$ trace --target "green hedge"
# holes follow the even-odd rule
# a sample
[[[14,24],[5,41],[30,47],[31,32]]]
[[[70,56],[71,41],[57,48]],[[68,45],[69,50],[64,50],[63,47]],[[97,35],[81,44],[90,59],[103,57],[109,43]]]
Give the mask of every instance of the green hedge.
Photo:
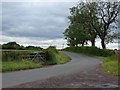
[[[103,56],[110,56],[115,52],[113,50],[103,49],[102,49],[95,47],[91,47],[86,46],[82,47],[68,47],[63,50],[70,51],[80,53],[89,54],[90,55]]]

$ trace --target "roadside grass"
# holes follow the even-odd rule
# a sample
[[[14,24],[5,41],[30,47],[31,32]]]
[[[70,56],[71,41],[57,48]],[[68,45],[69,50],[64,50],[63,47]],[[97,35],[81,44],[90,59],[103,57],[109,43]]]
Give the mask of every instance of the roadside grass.
[[[70,59],[70,57],[69,57],[63,53],[62,52],[58,52],[60,53],[56,54],[57,62],[57,64],[63,64],[69,61]]]
[[[35,63],[29,60],[22,60],[20,61],[12,61],[2,62],[2,69],[0,69],[1,70],[3,71],[1,72],[11,71],[22,70],[29,69],[38,68],[42,67],[42,64],[38,63]]]
[[[118,68],[119,68],[118,62],[119,62],[116,57],[115,59],[113,56],[109,57],[105,57],[95,56],[98,58],[103,61],[102,66],[103,71],[104,71],[111,74],[115,76],[120,76],[120,72]]]
[[[62,64],[67,63],[70,59],[70,57],[69,57],[63,53],[61,52],[60,52],[57,54],[52,53],[51,56],[51,60],[48,61],[44,64],[49,65]]]

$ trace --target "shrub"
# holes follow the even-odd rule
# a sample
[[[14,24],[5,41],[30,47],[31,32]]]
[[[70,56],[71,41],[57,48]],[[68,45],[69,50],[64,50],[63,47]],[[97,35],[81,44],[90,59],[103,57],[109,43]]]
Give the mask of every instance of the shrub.
[[[53,64],[51,65],[57,64],[57,61],[56,54],[58,54],[58,53],[57,49],[53,46],[51,46],[47,48],[48,56],[47,64]]]
[[[47,51],[55,53],[59,53],[58,52],[55,46],[51,46],[47,48]]]

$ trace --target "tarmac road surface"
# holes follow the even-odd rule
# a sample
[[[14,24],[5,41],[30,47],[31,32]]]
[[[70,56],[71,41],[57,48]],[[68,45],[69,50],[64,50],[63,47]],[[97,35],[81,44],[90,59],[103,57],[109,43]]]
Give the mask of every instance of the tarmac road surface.
[[[88,71],[96,68],[97,65],[101,63],[101,61],[95,58],[80,54],[78,54],[70,52],[62,52],[64,53],[70,57],[71,59],[71,61],[65,64],[58,65],[48,66],[50,67],[45,67],[38,69],[24,70],[12,72],[2,73],[2,88],[5,88],[10,87],[24,83],[40,80],[42,80],[52,77],[61,75],[65,75],[74,73],[79,71],[80,72],[84,71]]]

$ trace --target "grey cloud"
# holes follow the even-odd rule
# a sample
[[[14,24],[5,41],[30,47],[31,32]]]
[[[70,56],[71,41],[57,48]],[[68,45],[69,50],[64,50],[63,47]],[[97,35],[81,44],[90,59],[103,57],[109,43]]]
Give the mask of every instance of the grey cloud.
[[[10,2],[12,3],[3,3],[2,7],[3,9],[3,19],[2,23],[3,31],[3,35],[13,36],[18,37],[33,37],[50,38],[62,38],[63,36],[62,32],[63,33],[68,24],[67,16],[69,15],[69,9],[72,5],[73,7],[73,3],[68,2],[66,3],[57,3],[51,4],[47,3],[34,5],[35,6],[30,6],[29,4],[25,3],[14,3]]]

